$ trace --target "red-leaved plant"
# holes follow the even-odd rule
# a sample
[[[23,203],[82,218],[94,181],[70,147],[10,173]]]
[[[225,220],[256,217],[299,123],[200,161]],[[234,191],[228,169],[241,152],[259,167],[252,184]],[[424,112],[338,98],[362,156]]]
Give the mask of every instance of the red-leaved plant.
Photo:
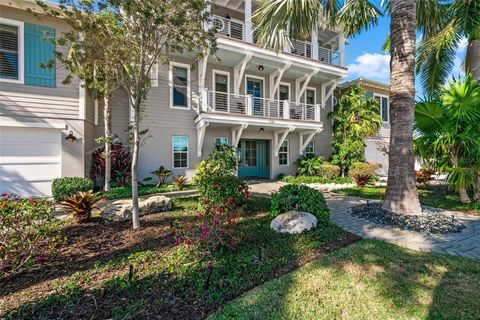
[[[175,245],[187,245],[191,246],[202,253],[211,253],[215,251],[226,247],[231,248],[235,248],[242,237],[241,236],[238,224],[242,217],[244,210],[244,206],[237,206],[233,197],[228,197],[226,203],[220,206],[210,203],[209,200],[203,200],[204,211],[199,214],[199,219],[193,222],[189,222],[176,228],[171,229],[175,236]],[[249,192],[245,192],[245,202],[250,198]]]

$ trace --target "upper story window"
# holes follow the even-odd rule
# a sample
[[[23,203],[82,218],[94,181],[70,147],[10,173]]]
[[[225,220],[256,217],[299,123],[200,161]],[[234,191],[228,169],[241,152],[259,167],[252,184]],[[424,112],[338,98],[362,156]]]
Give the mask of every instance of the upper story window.
[[[316,100],[315,97],[315,93],[316,93],[314,89],[306,89],[305,94],[305,102],[306,104],[315,105]]]
[[[2,18],[0,18],[0,78],[2,81],[23,83],[23,22]]]
[[[389,99],[387,96],[379,95],[374,94],[374,98],[379,102],[380,108],[380,113],[383,121],[385,122],[389,122]]]
[[[190,66],[186,64],[174,63],[172,62],[170,65],[170,73],[171,99],[171,108],[190,109]]]

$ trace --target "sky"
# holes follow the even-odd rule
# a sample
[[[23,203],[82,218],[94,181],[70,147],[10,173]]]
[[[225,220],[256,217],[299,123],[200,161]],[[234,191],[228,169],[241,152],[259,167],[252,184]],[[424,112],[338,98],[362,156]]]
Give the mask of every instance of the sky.
[[[346,47],[346,61],[348,69],[348,74],[346,80],[350,81],[357,78],[362,77],[387,83],[389,83],[389,67],[390,55],[382,51],[383,44],[388,36],[390,19],[387,15],[379,18],[378,25],[367,31],[363,31],[361,34],[349,39],[349,43]],[[463,73],[462,68],[462,62],[465,56],[467,44],[466,38],[463,40],[456,53],[455,64],[451,74],[456,76]],[[416,97],[422,97],[423,93],[420,78],[416,77]],[[374,1],[378,8],[380,8],[379,1]]]

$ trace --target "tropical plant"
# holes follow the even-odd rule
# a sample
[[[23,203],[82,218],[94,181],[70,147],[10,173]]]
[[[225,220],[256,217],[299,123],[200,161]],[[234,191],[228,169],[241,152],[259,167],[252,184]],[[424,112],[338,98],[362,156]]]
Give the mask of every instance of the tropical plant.
[[[52,185],[52,194],[54,199],[57,203],[63,201],[65,197],[76,193],[80,191],[84,191],[93,190],[94,184],[92,180],[88,178],[76,177],[60,177],[62,178],[57,178],[53,180]]]
[[[233,202],[238,206],[243,206],[249,198],[250,194],[248,190],[248,186],[242,178],[232,175],[222,175],[224,176],[209,177],[198,184],[198,189],[201,199],[213,204],[220,206],[224,204],[230,197],[233,198]]]
[[[325,163],[321,164],[319,169],[318,171],[318,175],[323,178],[328,179],[332,179],[332,180],[336,178],[340,175],[341,171],[341,168],[337,165],[336,165],[329,163]]]
[[[131,165],[131,153],[120,143],[112,143],[110,148],[111,170],[111,178],[113,187],[123,187],[129,185]],[[92,157],[93,161],[90,173],[91,178],[98,183],[105,179],[106,158],[105,151],[105,147],[101,146],[92,153]]]
[[[356,182],[357,186],[362,188],[366,186],[368,182],[372,180],[375,176],[375,171],[381,167],[377,164],[361,162],[356,162],[351,165],[349,170],[349,174],[352,179]]]
[[[471,202],[467,189],[475,189],[474,200],[480,200],[480,128],[478,124],[480,120],[480,82],[474,79],[468,74],[464,80],[453,78],[447,85],[443,87],[441,96],[424,100],[417,103],[415,113],[416,149],[418,156],[429,161],[438,171],[448,173],[448,184],[458,191],[462,202]]]
[[[172,171],[167,169],[162,165],[158,168],[158,169],[150,173],[156,176],[158,181],[157,183],[157,187],[158,187],[166,183],[167,179],[172,176],[173,172]]]
[[[186,177],[182,175],[177,175],[179,176],[175,177],[175,183],[178,189],[178,190],[182,191],[184,189],[187,179]]]
[[[0,199],[0,273],[18,272],[26,265],[37,263],[41,263],[42,259],[39,255],[43,249],[52,249],[58,240],[60,222],[54,218],[54,203],[45,199],[23,199],[16,195],[10,194],[1,194]]]
[[[78,192],[66,197],[63,202],[60,203],[60,205],[66,208],[72,214],[75,221],[79,223],[88,222],[91,217],[92,210],[97,208],[95,204],[104,198],[100,193],[95,193],[91,190],[86,192]]]
[[[357,85],[355,85],[342,95],[339,102],[335,107],[333,112],[329,113],[329,117],[333,120],[334,137],[332,143],[332,163],[340,166],[342,177],[347,172],[350,165],[355,162],[363,161],[365,156],[364,139],[376,135],[382,124],[379,105],[375,99],[367,99],[365,90]]]
[[[309,157],[302,157],[297,160],[296,160],[295,164],[297,167],[297,171],[299,175],[310,176],[314,176],[318,174],[320,167],[324,161],[323,157],[319,156],[311,156]]]
[[[446,81],[448,76],[451,72],[455,62],[456,51],[466,37],[468,44],[467,51],[464,63],[464,69],[468,72],[472,73],[473,79],[480,79],[480,2],[477,0],[455,0],[451,1],[425,1],[423,13],[418,13],[432,17],[425,21],[423,36],[418,47],[416,69],[420,72],[423,86],[426,92],[433,94],[441,93],[441,87]],[[431,4],[428,2],[436,2],[436,4]]]
[[[271,201],[271,215],[275,217],[282,213],[292,210],[307,212],[316,216],[319,223],[324,224],[328,224],[329,220],[329,210],[323,196],[319,191],[303,185],[290,184],[280,188],[278,192],[272,194]]]
[[[223,144],[224,145],[215,145],[214,148],[208,158],[217,165],[221,171],[228,172],[233,172],[237,167],[237,163],[238,163],[235,150],[232,146],[227,145]]]

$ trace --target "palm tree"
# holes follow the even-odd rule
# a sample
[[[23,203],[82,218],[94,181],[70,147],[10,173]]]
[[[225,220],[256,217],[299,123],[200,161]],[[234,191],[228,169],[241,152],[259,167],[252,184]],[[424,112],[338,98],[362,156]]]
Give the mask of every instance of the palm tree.
[[[390,104],[391,134],[389,158],[389,178],[383,207],[388,210],[400,213],[416,213],[421,211],[415,181],[413,146],[413,119],[415,88],[414,89],[416,24],[417,0],[392,0],[381,2],[388,8],[391,15],[390,31],[391,35],[391,79]],[[347,36],[352,36],[375,25],[380,11],[371,3],[367,0],[353,0],[345,1],[344,5],[340,7],[337,0],[261,0],[259,7],[253,17],[259,42],[265,46],[280,50],[290,43],[289,38],[304,37],[308,36],[313,28],[322,23],[328,26],[339,24],[344,26],[343,32]]]
[[[441,97],[428,99],[417,103],[415,110],[415,124],[417,154],[421,157],[430,161],[437,170],[448,173],[448,181],[451,187],[457,190],[462,202],[471,202],[467,189],[476,189],[474,200],[479,201],[480,185],[475,184],[480,173],[480,127],[478,123],[480,119],[480,82],[473,79],[468,74],[465,80],[453,79],[447,87],[442,87]]]
[[[464,67],[466,71],[472,73],[474,78],[480,79],[480,1],[476,0],[455,0],[452,2],[445,3],[438,1],[437,10],[437,14],[425,24],[425,31],[417,51],[417,71],[421,73],[422,84],[426,92],[432,94],[441,92],[441,87],[452,70],[455,61],[455,52],[464,37],[468,40],[468,44]]]

